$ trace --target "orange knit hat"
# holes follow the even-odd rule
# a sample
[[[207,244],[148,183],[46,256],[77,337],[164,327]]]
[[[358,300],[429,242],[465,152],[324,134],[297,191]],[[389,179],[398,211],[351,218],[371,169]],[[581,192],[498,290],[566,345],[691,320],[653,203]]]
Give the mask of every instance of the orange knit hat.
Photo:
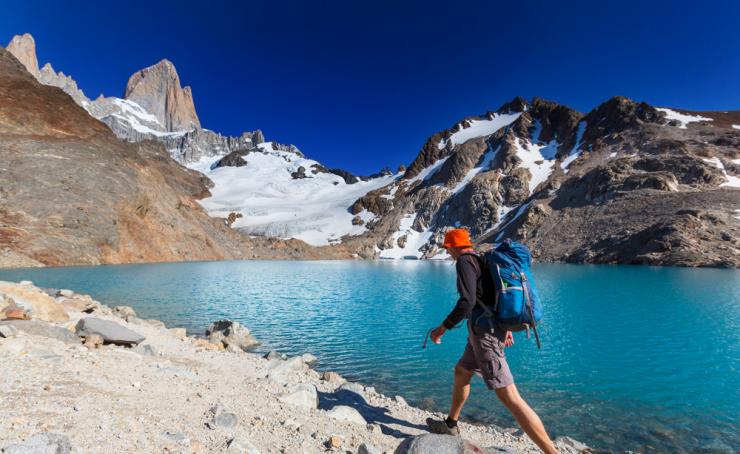
[[[466,229],[453,229],[448,231],[445,235],[444,241],[442,247],[446,249],[452,247],[471,247],[472,245],[470,240],[469,233]]]

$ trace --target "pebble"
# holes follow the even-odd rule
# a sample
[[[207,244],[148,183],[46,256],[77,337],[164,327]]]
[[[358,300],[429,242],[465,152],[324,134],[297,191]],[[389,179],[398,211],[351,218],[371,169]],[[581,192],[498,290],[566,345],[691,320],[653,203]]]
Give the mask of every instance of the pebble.
[[[341,437],[336,435],[332,435],[327,442],[327,445],[329,448],[336,449],[341,447],[343,441]]]

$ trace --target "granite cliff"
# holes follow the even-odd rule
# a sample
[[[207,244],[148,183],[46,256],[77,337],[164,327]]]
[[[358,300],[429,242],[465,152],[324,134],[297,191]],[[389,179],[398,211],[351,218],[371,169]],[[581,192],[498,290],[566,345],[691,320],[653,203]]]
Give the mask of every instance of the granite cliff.
[[[263,238],[249,238],[228,227],[223,219],[210,217],[197,201],[209,194],[212,183],[200,173],[184,168],[172,159],[161,144],[154,142],[129,143],[118,139],[106,125],[92,117],[59,88],[40,84],[10,52],[0,48],[0,266],[36,266],[274,257],[322,257],[327,256],[297,240],[286,241]]]

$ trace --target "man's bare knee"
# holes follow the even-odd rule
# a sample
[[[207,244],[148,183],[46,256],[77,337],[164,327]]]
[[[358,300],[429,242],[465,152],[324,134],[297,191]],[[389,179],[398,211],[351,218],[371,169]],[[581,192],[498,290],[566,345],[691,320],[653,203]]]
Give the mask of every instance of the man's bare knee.
[[[508,408],[515,408],[521,406],[524,402],[516,389],[515,385],[510,385],[503,388],[496,389],[496,394],[500,401]]]
[[[455,379],[469,382],[472,378],[473,372],[470,371],[462,367],[463,366],[456,365],[454,371]]]

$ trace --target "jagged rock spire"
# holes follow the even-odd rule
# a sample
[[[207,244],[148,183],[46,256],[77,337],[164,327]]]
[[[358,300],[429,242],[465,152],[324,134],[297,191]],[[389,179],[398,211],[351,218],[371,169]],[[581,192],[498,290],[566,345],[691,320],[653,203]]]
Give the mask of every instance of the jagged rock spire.
[[[38,78],[39,74],[38,59],[37,61],[35,41],[32,35],[25,33],[26,34],[14,36],[6,48],[15,58],[19,60],[34,77]]]
[[[182,88],[180,84],[180,80],[174,65],[166,58],[154,65],[136,72],[129,78],[123,98],[134,101],[156,117],[167,131],[179,131],[200,128],[200,123],[195,110],[191,88],[187,86]]]

